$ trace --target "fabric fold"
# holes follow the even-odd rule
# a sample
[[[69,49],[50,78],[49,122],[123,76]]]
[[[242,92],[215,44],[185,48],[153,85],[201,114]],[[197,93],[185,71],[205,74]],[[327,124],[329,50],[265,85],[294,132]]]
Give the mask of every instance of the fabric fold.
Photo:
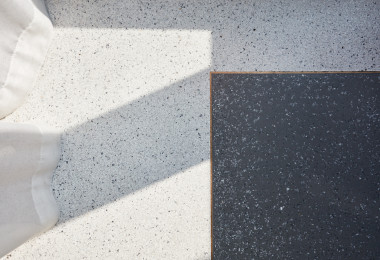
[[[2,0],[0,3],[0,66],[0,119],[10,114],[22,104],[32,89],[38,75],[39,70],[45,58],[53,32],[53,27],[46,10],[43,0]]]
[[[60,157],[60,134],[50,128],[27,124],[0,122],[0,257],[6,254],[31,238],[51,228],[58,220],[59,213],[51,188],[51,179]]]

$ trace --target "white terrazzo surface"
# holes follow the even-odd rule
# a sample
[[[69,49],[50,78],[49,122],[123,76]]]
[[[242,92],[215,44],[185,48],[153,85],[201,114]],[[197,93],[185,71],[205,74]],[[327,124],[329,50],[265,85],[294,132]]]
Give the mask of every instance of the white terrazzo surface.
[[[24,244],[5,258],[20,259],[210,259],[209,92],[209,71],[269,71],[380,70],[380,1],[177,1],[173,0],[141,1],[110,1],[48,0],[47,4],[55,27],[55,35],[34,91],[25,104],[5,120],[16,122],[39,122],[55,126],[63,132],[63,153],[53,181],[54,193],[61,211],[60,221],[52,230]]]

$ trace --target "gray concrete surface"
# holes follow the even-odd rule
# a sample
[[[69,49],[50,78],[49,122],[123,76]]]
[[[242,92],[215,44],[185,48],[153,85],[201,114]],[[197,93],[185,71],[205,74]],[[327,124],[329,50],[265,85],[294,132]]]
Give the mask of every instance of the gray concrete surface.
[[[55,29],[55,35],[34,91],[25,104],[5,120],[16,122],[32,121],[50,124],[63,132],[63,154],[53,180],[54,192],[61,211],[60,221],[53,229],[23,245],[7,257],[15,259],[210,259],[210,187],[209,164],[209,71],[256,71],[281,70],[286,71],[313,70],[380,70],[379,45],[380,5],[379,1],[243,1],[115,1],[48,0],[47,4]]]

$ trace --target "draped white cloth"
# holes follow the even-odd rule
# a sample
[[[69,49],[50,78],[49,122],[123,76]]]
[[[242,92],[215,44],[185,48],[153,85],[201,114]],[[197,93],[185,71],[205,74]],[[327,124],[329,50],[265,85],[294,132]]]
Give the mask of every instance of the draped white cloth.
[[[53,226],[58,220],[58,209],[51,188],[51,177],[53,172],[57,165],[60,155],[60,135],[52,129],[39,127],[31,124],[12,123],[0,122],[0,232],[0,257],[9,252],[30,238],[47,230]]]
[[[53,226],[58,221],[58,209],[51,190],[51,180],[52,174],[57,165],[60,155],[60,141],[59,134],[48,128],[30,124],[10,123],[0,121],[0,258],[32,237],[45,231]],[[43,0],[0,0],[0,119],[8,115],[21,105],[31,90],[38,75],[39,70],[44,60],[52,34],[52,25],[48,17]]]
[[[53,32],[52,24],[47,15],[43,0],[1,0],[0,3],[0,119],[11,113],[22,104],[31,90],[38,75],[38,72],[44,60]]]

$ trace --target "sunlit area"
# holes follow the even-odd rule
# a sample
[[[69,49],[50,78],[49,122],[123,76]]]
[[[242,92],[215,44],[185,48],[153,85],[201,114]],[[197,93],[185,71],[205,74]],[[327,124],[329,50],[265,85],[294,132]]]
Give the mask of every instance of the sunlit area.
[[[65,254],[74,255],[78,258],[86,258],[89,254],[88,250],[94,250],[98,256],[112,254],[117,258],[125,256],[134,256],[141,258],[157,255],[167,259],[181,258],[184,251],[188,252],[190,259],[210,259],[209,245],[210,241],[210,225],[209,221],[210,211],[209,200],[203,199],[209,197],[209,160],[176,173],[166,179],[151,184],[116,200],[75,218],[68,222],[59,225],[49,232],[25,245],[24,250],[34,250],[33,245],[49,243],[50,251],[55,252],[65,249]],[[85,251],[80,245],[74,241],[70,245],[66,244],[69,239],[73,240],[72,233],[76,233],[75,239],[79,241],[87,241],[88,244]],[[106,196],[106,194],[98,194],[98,196]],[[14,256],[18,257],[18,251]]]
[[[378,144],[377,130],[378,126],[377,76],[345,75],[345,72],[380,71],[380,3],[376,1],[246,1],[108,0],[15,0],[0,3],[0,107],[0,190],[4,181],[2,165],[21,169],[31,181],[21,174],[21,187],[31,188],[24,195],[30,210],[33,221],[20,224],[20,241],[4,259],[213,259],[307,259],[313,251],[317,258],[350,258],[349,249],[366,250],[368,245],[373,246],[379,235],[358,230],[351,238],[348,227],[358,223],[368,229],[378,223],[373,210],[379,202],[373,192],[378,181],[375,171],[378,152],[373,147]],[[25,122],[34,125],[31,146],[25,139],[24,129],[16,128]],[[35,195],[41,190],[31,185],[33,181],[50,193],[49,201]],[[38,181],[28,173],[32,168],[38,173],[45,170],[46,178]],[[11,213],[3,210],[0,220],[13,218]],[[57,139],[49,132],[45,133],[42,126],[51,126]],[[40,224],[46,209],[50,223]],[[368,259],[376,259],[376,253],[369,250]],[[41,158],[24,165],[28,157]],[[0,222],[0,231],[9,227]],[[24,212],[20,202],[16,212]],[[22,161],[15,151],[22,151]],[[39,198],[43,205],[34,205]],[[15,141],[17,150],[8,140]],[[14,194],[13,186],[6,187]]]
[[[211,51],[212,45],[211,32],[206,30],[177,30],[131,29],[93,28],[57,28],[54,32],[55,39],[51,44],[47,59],[44,65],[41,77],[38,82],[42,87],[33,92],[27,104],[21,108],[18,114],[33,110],[29,117],[34,121],[49,119],[49,122],[59,125],[61,129],[68,129],[79,125],[117,108],[159,91],[171,85],[190,78],[194,74],[203,71],[206,76],[211,64]],[[17,121],[17,113],[13,116]],[[64,66],[70,70],[63,70]],[[204,84],[198,87],[204,88]]]
[[[114,229],[114,239],[107,240],[114,250],[130,256],[152,256],[159,251],[161,256],[179,257],[184,250],[195,258],[209,255],[210,235],[209,135],[208,130],[209,115],[205,113],[208,109],[209,91],[207,81],[211,64],[212,41],[210,32],[205,30],[181,30],[88,28],[57,28],[39,83],[41,87],[30,96],[28,103],[6,120],[19,121],[26,112],[32,122],[43,122],[47,120],[62,132],[63,154],[53,179],[53,190],[61,212],[58,226],[25,246],[31,248],[36,243],[42,244],[53,240],[57,250],[75,229],[85,236],[75,236],[82,241],[99,241],[88,245],[94,249],[102,246],[106,230]],[[78,248],[70,246],[73,254],[82,254]],[[118,247],[119,243],[139,246],[127,247]],[[147,251],[145,247],[152,244],[157,246]],[[83,148],[73,150],[73,143]],[[178,251],[171,250],[174,246],[182,249]],[[99,232],[91,232],[95,227]],[[70,68],[65,72],[62,67]],[[165,241],[165,247],[160,246]]]

